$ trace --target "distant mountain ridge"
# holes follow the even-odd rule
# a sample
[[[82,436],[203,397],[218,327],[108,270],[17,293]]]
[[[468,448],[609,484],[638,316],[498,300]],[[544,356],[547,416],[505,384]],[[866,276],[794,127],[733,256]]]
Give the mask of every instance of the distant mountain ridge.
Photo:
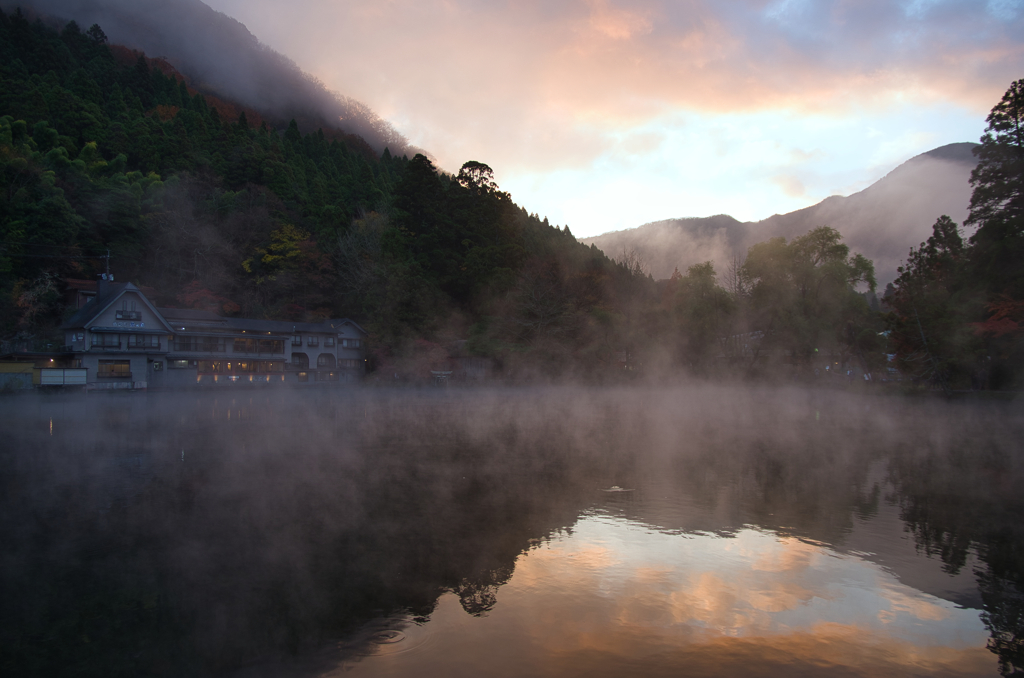
[[[727,215],[662,220],[631,229],[580,239],[587,244],[593,244],[614,258],[623,252],[635,251],[643,258],[655,279],[667,278],[677,266],[683,273],[689,265],[709,260],[713,262],[720,277],[726,273],[734,257],[742,259],[751,245],[780,235],[789,239],[825,224],[839,230],[852,251],[862,253],[874,262],[879,282],[882,286],[896,277],[896,270],[911,248],[926,240],[936,219],[945,214],[961,225],[967,214],[971,192],[968,178],[977,161],[972,152],[977,144],[966,142],[946,145],[911,158],[865,189],[849,196],[832,196],[815,205],[755,222],[742,222]]]
[[[14,12],[17,7],[34,12],[62,25],[73,18],[84,30],[94,23],[99,24],[112,43],[143,51],[150,58],[163,58],[188,79],[190,87],[243,107],[258,110],[271,126],[282,129],[294,118],[302,134],[312,133],[320,128],[358,135],[379,155],[386,146],[396,157],[418,153],[397,130],[362,103],[329,90],[316,78],[302,71],[293,61],[263,44],[239,21],[213,9],[199,0],[0,0],[4,12]]]

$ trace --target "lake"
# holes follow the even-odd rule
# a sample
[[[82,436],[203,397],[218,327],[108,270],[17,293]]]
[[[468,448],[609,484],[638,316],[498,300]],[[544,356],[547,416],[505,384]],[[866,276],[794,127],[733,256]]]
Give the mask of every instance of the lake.
[[[1024,669],[1024,411],[1018,403],[961,402],[831,390],[693,385],[669,388],[546,388],[317,391],[261,390],[192,393],[7,397],[0,401],[0,544],[0,673],[21,676],[713,676],[996,676]]]

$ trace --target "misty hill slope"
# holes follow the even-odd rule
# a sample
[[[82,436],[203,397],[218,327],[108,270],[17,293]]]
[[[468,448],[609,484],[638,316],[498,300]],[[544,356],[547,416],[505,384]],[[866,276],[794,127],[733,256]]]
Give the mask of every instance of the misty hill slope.
[[[669,219],[581,240],[588,245],[592,243],[612,257],[633,249],[641,255],[655,278],[667,278],[677,266],[683,273],[691,264],[712,260],[719,275],[725,274],[734,255],[743,258],[751,245],[778,236],[790,238],[826,224],[840,231],[853,251],[862,253],[874,262],[879,282],[883,285],[895,278],[897,267],[911,248],[926,240],[936,219],[945,213],[961,224],[966,217],[971,193],[969,178],[976,161],[972,152],[974,143],[955,143],[938,148],[910,159],[864,190],[849,196],[832,196],[813,206],[756,222],[741,222],[727,215],[699,218]]]
[[[145,52],[148,57],[163,57],[190,80],[190,84],[203,93],[214,95],[257,110],[276,128],[284,128],[292,118],[296,120],[302,133],[315,132],[317,128],[334,129],[363,137],[378,154],[387,146],[396,156],[413,155],[416,151],[398,131],[360,102],[330,91],[320,81],[305,73],[290,59],[262,44],[243,24],[197,0],[0,0],[0,6],[7,12],[19,7],[53,18],[61,26],[73,17],[84,29],[98,23],[112,42]]]

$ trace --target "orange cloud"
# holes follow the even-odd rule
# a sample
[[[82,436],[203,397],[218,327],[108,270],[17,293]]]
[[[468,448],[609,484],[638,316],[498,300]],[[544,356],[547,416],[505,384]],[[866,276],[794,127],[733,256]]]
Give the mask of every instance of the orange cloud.
[[[945,127],[922,130],[939,144],[961,140],[965,108],[982,120],[1012,81],[1024,75],[1024,11],[1017,5],[958,0],[908,5],[884,0],[799,2],[779,0],[590,0],[491,2],[484,0],[385,0],[369,4],[330,0],[209,0],[209,5],[241,20],[262,40],[341,93],[364,102],[452,172],[470,158],[492,165],[499,181],[518,181],[521,192],[535,174],[537,185],[551,185],[553,172],[592,172],[618,176],[609,185],[628,183],[640,167],[664,160],[666,146],[648,134],[660,127],[677,133],[699,117],[707,128],[699,136],[712,137],[708,119],[778,112],[797,122],[779,134],[789,147],[799,146],[800,119],[814,116],[841,120],[902,115],[914,110],[956,110]],[[673,152],[678,169],[694,162],[708,165],[707,177],[728,176],[729,191],[743,195],[764,214],[733,215],[751,219],[801,207],[830,193],[796,169],[769,169],[737,186],[737,176],[705,157],[691,159]],[[585,188],[602,184],[587,177],[562,185],[554,198],[537,190],[512,196],[529,209],[581,225],[578,204],[599,204],[602,216],[629,210],[609,202],[618,192]],[[674,185],[693,191],[675,198],[679,207],[662,207],[616,229],[668,216],[696,215],[695,209],[738,210],[736,197],[718,199],[722,205],[703,207],[716,191],[673,169]],[[637,181],[649,184],[670,169],[660,169]],[[917,145],[896,163],[929,148]],[[863,169],[853,182],[861,187],[868,178]],[[639,195],[622,199],[635,207]]]
[[[614,6],[607,0],[587,0],[586,4],[590,7],[591,11],[588,21],[589,27],[599,34],[614,40],[627,40],[635,36],[650,34],[652,27],[651,19],[643,12],[638,12]]]
[[[411,125],[414,139],[442,153],[455,136],[508,138],[508,154],[525,147],[523,160],[550,161],[543,149],[551,146],[573,159],[572,145],[588,143],[564,133],[582,121],[599,129],[646,121],[677,108],[714,112],[748,112],[770,108],[838,112],[864,106],[885,106],[908,98],[923,101],[952,100],[986,112],[1024,64],[1022,15],[996,17],[977,2],[956,2],[911,16],[892,3],[812,3],[825,9],[796,11],[784,3],[645,0],[574,0],[566,3],[392,0],[370,4],[300,0],[284,5],[267,1],[213,0],[211,5],[243,20],[258,35],[343,93],[364,101],[387,118]]]

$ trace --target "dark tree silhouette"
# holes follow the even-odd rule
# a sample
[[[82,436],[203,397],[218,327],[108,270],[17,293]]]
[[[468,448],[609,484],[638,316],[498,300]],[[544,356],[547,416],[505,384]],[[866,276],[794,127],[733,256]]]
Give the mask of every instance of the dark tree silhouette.
[[[1024,293],[1024,172],[1024,79],[1014,82],[988,116],[986,130],[975,152],[980,161],[970,177],[973,191],[967,225],[977,227],[977,232],[971,237],[973,274],[984,281],[993,293],[1009,293],[1018,298]]]

